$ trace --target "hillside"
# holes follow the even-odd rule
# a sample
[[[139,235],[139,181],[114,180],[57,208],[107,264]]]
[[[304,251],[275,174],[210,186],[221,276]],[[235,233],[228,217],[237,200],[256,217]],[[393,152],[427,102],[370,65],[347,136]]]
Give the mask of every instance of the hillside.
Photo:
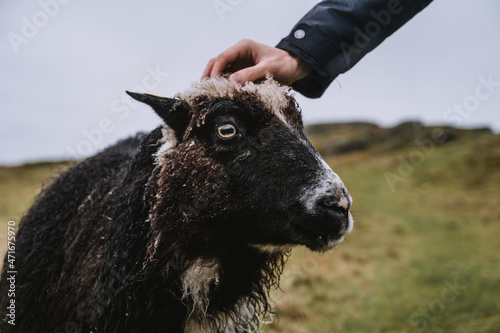
[[[274,332],[427,332],[437,333],[460,332],[500,332],[500,241],[500,136],[486,129],[463,130],[451,128],[424,127],[417,123],[406,123],[387,130],[371,124],[350,124],[319,125],[308,128],[309,137],[346,184],[354,199],[352,211],[355,219],[355,229],[339,249],[322,256],[313,255],[301,249],[296,250],[290,259],[283,285],[286,295],[277,300],[280,326]]]
[[[307,135],[346,185],[354,200],[352,211],[355,221],[355,229],[338,249],[321,255],[299,248],[293,250],[286,267],[280,290],[274,293],[277,316],[265,332],[301,333],[306,332],[371,332],[426,332],[439,333],[500,332],[500,172],[500,137],[487,129],[466,130],[447,127],[426,127],[412,121],[389,129],[366,123],[355,123],[316,125],[307,128]],[[0,231],[2,250],[5,250],[5,233],[8,220],[18,221],[50,174],[64,170],[69,163],[47,163],[7,168],[0,166]]]

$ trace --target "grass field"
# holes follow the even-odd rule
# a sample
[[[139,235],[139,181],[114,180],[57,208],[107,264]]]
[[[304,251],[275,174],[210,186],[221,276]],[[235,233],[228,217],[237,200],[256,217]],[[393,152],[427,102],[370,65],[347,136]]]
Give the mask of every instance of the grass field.
[[[413,144],[393,144],[402,142],[405,135],[372,144],[371,139],[340,155],[330,156],[337,148],[328,147],[329,142],[338,142],[339,131],[325,131],[311,135],[311,139],[346,184],[354,200],[352,211],[355,221],[355,229],[339,248],[324,254],[315,254],[303,248],[294,249],[286,266],[280,290],[273,292],[276,314],[273,323],[265,328],[265,332],[301,333],[306,332],[422,332],[443,333],[500,332],[500,136],[485,132],[464,132],[443,144],[432,141],[432,128],[420,133],[421,142],[428,143],[419,147]],[[5,233],[8,220],[19,221],[22,214],[30,205],[44,180],[68,165],[48,163],[0,169],[0,231],[2,251],[5,251]],[[353,129],[342,129],[352,134]]]

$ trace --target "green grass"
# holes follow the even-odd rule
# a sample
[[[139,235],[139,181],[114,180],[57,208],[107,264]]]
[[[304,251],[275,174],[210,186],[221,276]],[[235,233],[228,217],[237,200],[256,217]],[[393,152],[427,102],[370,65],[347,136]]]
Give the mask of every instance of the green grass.
[[[355,221],[355,229],[339,248],[324,254],[313,253],[303,248],[294,248],[285,269],[280,290],[273,292],[276,315],[273,323],[265,328],[265,332],[301,333],[306,332],[370,332],[495,333],[500,332],[500,199],[500,136],[482,133],[477,135],[466,135],[438,147],[409,175],[391,189],[384,176],[387,172],[398,173],[399,157],[408,158],[417,149],[410,146],[382,152],[375,147],[327,159],[346,184],[354,200],[352,211]],[[44,180],[53,172],[65,168],[67,164],[45,164],[10,168],[0,168],[0,233],[2,248],[5,248],[5,233],[7,220],[19,221],[22,214],[30,205]]]

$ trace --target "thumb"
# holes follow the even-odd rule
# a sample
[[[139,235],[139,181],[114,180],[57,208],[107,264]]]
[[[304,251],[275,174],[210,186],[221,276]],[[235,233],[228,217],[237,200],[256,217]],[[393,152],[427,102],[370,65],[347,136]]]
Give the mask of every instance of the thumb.
[[[265,77],[267,71],[266,71],[265,67],[258,64],[259,65],[257,65],[240,70],[230,75],[229,80],[240,84],[243,85],[247,82],[254,81]]]

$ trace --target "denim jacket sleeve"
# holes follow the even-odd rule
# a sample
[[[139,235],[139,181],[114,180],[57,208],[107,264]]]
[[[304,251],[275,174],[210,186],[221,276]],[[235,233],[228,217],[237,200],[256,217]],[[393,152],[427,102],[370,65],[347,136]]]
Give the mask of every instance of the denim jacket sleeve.
[[[316,98],[321,96],[333,80],[340,74],[345,72],[351,68],[365,55],[372,50],[429,4],[433,0],[326,0],[319,3],[308,12],[295,26],[289,35],[280,41],[276,47],[287,51],[301,58],[313,69],[313,73],[293,84],[293,88],[307,97]]]

